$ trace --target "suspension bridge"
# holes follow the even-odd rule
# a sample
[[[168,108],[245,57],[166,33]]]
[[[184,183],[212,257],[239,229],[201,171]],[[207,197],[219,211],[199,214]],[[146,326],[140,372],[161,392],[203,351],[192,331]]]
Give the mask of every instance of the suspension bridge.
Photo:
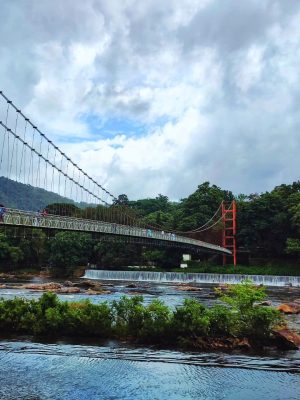
[[[140,241],[145,244],[180,247],[184,250],[213,252],[224,256],[231,255],[235,256],[235,233],[234,204],[229,205],[227,209],[223,203],[210,220],[198,228],[188,232],[168,232],[158,227],[146,224],[134,215],[128,207],[118,206],[118,198],[82,169],[57,146],[0,90],[0,176],[21,183],[57,194],[65,199],[70,199],[70,204],[85,204],[87,211],[85,216],[63,215],[62,209],[66,209],[66,205],[57,206],[56,212],[15,209],[8,204],[1,204],[2,213],[0,222],[1,226],[9,226],[59,231],[61,230],[87,232],[97,235],[104,235],[114,237],[125,237]],[[213,230],[222,231],[221,243],[214,243],[210,240],[201,240],[193,237],[202,237]]]

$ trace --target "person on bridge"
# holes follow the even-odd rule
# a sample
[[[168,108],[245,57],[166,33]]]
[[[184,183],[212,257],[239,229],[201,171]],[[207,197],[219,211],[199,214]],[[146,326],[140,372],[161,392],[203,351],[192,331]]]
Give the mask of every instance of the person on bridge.
[[[45,217],[49,214],[48,213],[47,209],[44,209],[41,214],[44,218]]]
[[[4,217],[6,210],[5,206],[1,204],[0,205],[0,222],[4,222]]]

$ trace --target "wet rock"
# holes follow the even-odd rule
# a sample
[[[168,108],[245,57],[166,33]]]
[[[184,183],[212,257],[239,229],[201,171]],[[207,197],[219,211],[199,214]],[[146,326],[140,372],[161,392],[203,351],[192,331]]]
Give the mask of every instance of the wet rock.
[[[97,281],[88,280],[84,280],[80,282],[74,284],[74,286],[84,288],[86,289],[91,288],[99,288],[99,290],[102,286],[102,284],[101,283]]]
[[[21,288],[25,289],[41,291],[56,291],[62,288],[62,285],[58,283],[52,282],[48,283],[40,284],[26,284],[21,286]]]
[[[129,288],[137,288],[137,285],[133,283],[128,284],[126,287]]]
[[[13,274],[5,273],[0,273],[0,279],[4,280],[9,279],[7,280],[14,279],[17,277]]]
[[[68,280],[64,282],[63,285],[65,287],[73,287],[74,285],[74,283],[70,281],[68,281]]]
[[[202,288],[190,286],[180,286],[175,289],[181,291],[195,292],[202,291]]]
[[[85,292],[88,295],[96,295],[111,294],[111,291],[100,289],[102,290],[94,290],[90,288]]]
[[[277,309],[281,312],[287,314],[296,314],[300,313],[300,304],[295,302],[290,302],[292,303],[284,303],[278,306]]]
[[[232,350],[237,349],[242,350],[247,350],[251,349],[250,341],[246,338],[218,338],[200,337],[193,340],[189,340],[185,343],[183,343],[189,347],[193,347],[199,350]]]
[[[58,293],[65,294],[70,294],[79,293],[81,292],[80,288],[76,287],[63,287],[58,290]]]
[[[6,284],[0,284],[0,289],[4,289],[8,287],[7,286]]]
[[[258,306],[272,306],[272,302],[268,300],[264,301],[261,302],[256,304]]]
[[[300,343],[300,337],[297,333],[285,328],[284,329],[280,329],[273,332],[278,346],[279,347],[283,349],[299,349]]]

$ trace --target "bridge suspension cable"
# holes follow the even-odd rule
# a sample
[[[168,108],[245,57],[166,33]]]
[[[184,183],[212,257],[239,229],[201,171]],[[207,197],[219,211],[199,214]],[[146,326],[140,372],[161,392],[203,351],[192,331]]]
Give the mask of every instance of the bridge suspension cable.
[[[4,160],[4,153],[5,143],[7,143],[7,149],[12,158],[15,150],[14,145],[16,139],[20,140],[21,138],[17,131],[18,120],[20,116],[23,118],[27,130],[27,125],[31,126],[33,130],[32,142],[30,147],[32,158],[35,153],[39,157],[38,166],[40,166],[41,156],[43,156],[45,163],[53,167],[56,163],[50,162],[49,157],[50,147],[62,157],[62,163],[65,162],[72,165],[88,182],[92,182],[98,190],[102,192],[114,201],[118,200],[115,196],[84,171],[42,132],[22,112],[1,90],[0,93],[0,97],[7,103],[5,120],[0,117],[1,125],[5,128],[5,132],[2,145],[0,165],[0,171]],[[9,112],[12,108],[16,114],[16,122],[15,126],[9,123]],[[41,140],[39,144],[39,150],[35,150],[34,145],[35,137],[35,133],[39,134]],[[13,151],[11,151],[11,146],[9,136],[11,132],[15,133],[13,141]],[[47,143],[46,155],[42,155],[43,140]],[[102,199],[99,195],[93,196],[105,204],[110,205],[107,201]],[[9,177],[12,169],[13,161],[11,157],[11,163],[9,164],[8,177]],[[69,177],[67,173],[56,167],[57,171],[63,174],[66,178]],[[37,176],[40,172],[38,167],[36,178],[37,183],[41,177]],[[23,136],[23,146],[28,144]],[[91,191],[85,187],[84,189],[87,193]],[[29,168],[33,168],[32,161]],[[84,187],[84,184],[80,185]]]

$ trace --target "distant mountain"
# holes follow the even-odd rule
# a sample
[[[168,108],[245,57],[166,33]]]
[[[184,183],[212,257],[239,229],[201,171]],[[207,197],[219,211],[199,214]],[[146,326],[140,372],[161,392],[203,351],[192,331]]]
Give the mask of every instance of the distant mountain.
[[[4,177],[0,177],[0,204],[2,204],[9,208],[13,208],[25,210],[29,210],[36,211],[45,208],[48,204],[57,203],[67,203],[76,204],[74,201],[67,198],[40,188],[33,187],[33,186],[17,182]],[[83,207],[83,204],[79,205]]]

